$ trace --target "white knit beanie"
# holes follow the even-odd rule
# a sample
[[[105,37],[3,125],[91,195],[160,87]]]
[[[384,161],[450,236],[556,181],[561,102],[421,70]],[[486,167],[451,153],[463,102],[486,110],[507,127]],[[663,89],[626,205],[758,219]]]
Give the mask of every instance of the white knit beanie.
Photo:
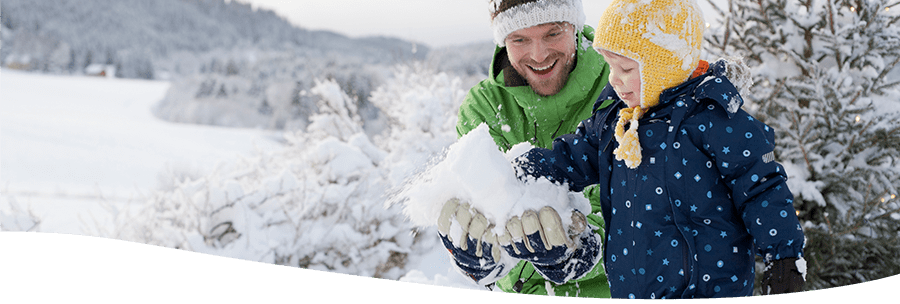
[[[577,32],[583,28],[586,19],[581,0],[490,0],[490,11],[492,19],[492,27],[495,43],[504,48],[506,37],[511,33],[518,30],[547,23],[560,22],[568,22],[574,25]]]

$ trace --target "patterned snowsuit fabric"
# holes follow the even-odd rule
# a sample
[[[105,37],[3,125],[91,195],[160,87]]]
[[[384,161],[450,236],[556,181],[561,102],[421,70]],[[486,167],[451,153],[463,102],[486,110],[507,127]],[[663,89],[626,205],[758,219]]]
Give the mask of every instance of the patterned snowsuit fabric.
[[[459,109],[457,131],[460,138],[483,123],[488,125],[490,134],[501,149],[505,151],[517,143],[528,142],[540,147],[550,147],[555,136],[573,132],[580,122],[591,115],[593,106],[607,82],[609,70],[603,58],[589,45],[594,37],[594,29],[585,25],[576,38],[576,65],[563,89],[557,94],[547,97],[538,96],[525,82],[510,81],[509,73],[514,71],[509,64],[505,48],[497,47],[490,67],[489,76],[471,89]],[[609,297],[609,287],[602,267],[598,265],[582,278],[560,285],[550,285],[556,295],[591,297]],[[513,287],[519,279],[526,281],[520,293],[548,295],[546,280],[536,273],[531,264],[523,261],[510,271],[507,276],[497,281],[497,286],[507,292],[514,292]],[[592,203],[592,210],[582,210],[591,225],[600,228],[604,227],[598,204]],[[583,190],[592,201],[599,201],[598,191],[593,187]]]
[[[725,75],[725,61],[712,64],[708,73],[662,93],[659,106],[652,108],[639,122],[640,143],[643,150],[643,163],[635,169],[628,169],[623,162],[615,160],[612,151],[617,145],[612,133],[618,110],[625,106],[608,85],[598,103],[610,100],[616,104],[596,113],[580,125],[575,134],[566,135],[555,140],[552,150],[534,149],[519,158],[518,163],[527,174],[567,182],[573,192],[597,183],[602,194],[601,206],[607,232],[603,258],[613,298],[690,298],[752,296],[754,277],[754,253],[774,260],[802,256],[804,236],[792,204],[793,197],[786,184],[786,175],[782,166],[773,160],[774,131],[739,108],[743,100]]]

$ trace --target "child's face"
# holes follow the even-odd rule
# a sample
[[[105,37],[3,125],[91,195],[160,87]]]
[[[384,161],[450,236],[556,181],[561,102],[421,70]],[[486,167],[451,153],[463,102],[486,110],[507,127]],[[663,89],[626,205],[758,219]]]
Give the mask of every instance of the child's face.
[[[635,60],[604,50],[599,51],[605,58],[611,69],[609,76],[609,82],[613,87],[620,99],[626,102],[629,107],[639,106],[641,103],[641,88],[640,65]]]

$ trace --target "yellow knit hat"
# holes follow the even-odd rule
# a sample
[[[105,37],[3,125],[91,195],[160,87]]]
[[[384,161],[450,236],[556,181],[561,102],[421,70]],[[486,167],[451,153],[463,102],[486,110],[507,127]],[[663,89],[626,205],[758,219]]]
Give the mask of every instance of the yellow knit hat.
[[[596,32],[593,47],[598,50],[606,50],[637,61],[640,65],[641,85],[640,107],[622,110],[616,129],[616,137],[621,146],[614,152],[618,160],[624,160],[629,168],[636,168],[641,162],[641,156],[637,133],[638,121],[645,112],[659,103],[659,96],[664,90],[678,85],[687,80],[698,66],[705,26],[701,10],[695,0],[613,0],[601,16]],[[630,122],[629,131],[624,130],[625,124]]]

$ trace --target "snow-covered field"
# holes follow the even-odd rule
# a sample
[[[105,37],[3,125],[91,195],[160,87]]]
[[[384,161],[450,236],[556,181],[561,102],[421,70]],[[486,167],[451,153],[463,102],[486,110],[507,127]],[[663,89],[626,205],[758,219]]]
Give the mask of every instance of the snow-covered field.
[[[211,169],[257,150],[275,149],[280,146],[277,134],[269,131],[221,128],[167,123],[153,117],[149,109],[162,98],[169,86],[166,82],[30,74],[14,71],[2,70],[2,105],[0,109],[2,180],[3,201],[0,208],[10,208],[8,198],[22,207],[30,207],[38,217],[45,219],[35,231],[83,234],[92,225],[90,216],[103,216],[95,202],[102,201],[126,206],[157,187],[157,181],[161,175],[181,172],[188,174]]]
[[[30,213],[41,221],[36,224],[8,219],[0,230],[28,230],[49,233],[84,235],[99,235],[101,231],[115,229],[108,206],[124,211],[135,210],[170,175],[199,176],[216,168],[226,167],[237,159],[284,148],[282,134],[273,131],[216,127],[165,122],[153,116],[150,111],[151,107],[162,98],[169,86],[167,82],[33,74],[3,69],[0,73],[0,165],[0,216]],[[476,288],[450,269],[444,248],[437,248],[425,256],[420,267],[406,276],[405,281],[440,284],[450,286]]]

